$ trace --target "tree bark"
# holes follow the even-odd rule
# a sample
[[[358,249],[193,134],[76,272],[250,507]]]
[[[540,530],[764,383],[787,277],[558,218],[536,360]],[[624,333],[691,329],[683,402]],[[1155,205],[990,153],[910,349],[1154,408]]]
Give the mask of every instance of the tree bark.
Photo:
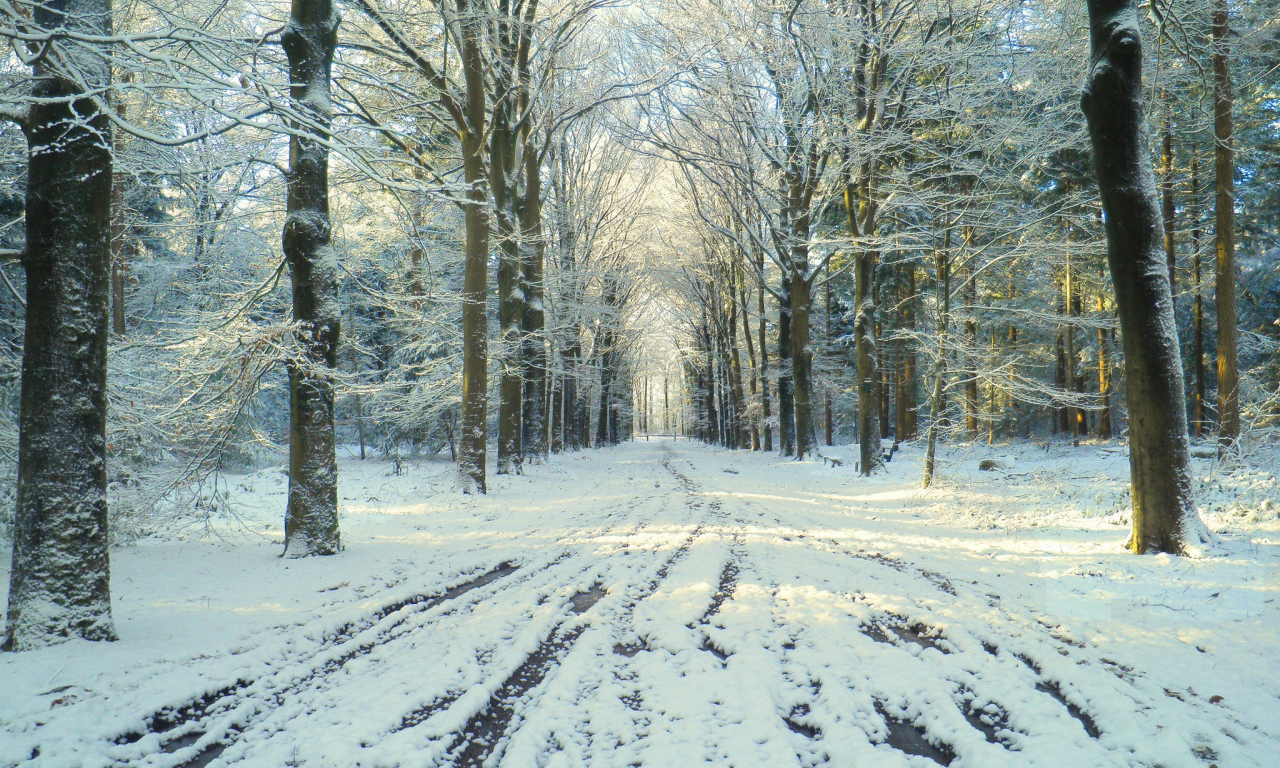
[[[967,305],[964,324],[965,368],[964,372],[965,390],[966,432],[970,441],[976,440],[978,436],[979,409],[976,358],[977,327],[972,314],[977,303],[976,280],[971,260],[965,268],[964,296]],[[966,250],[971,246],[972,228],[966,225],[964,239]]]
[[[115,640],[110,597],[105,422],[109,307],[112,165],[109,118],[47,62],[56,56],[35,63],[31,110],[23,127],[29,149],[26,208],[26,247],[21,258],[28,280],[19,423],[19,467],[6,632],[3,651],[28,650],[72,639]],[[35,6],[32,20],[43,29],[67,28],[86,35],[110,35],[111,6],[107,0],[53,0]],[[108,87],[111,72],[106,60],[83,60],[79,71],[91,87]]]
[[[792,382],[793,370],[791,359],[792,354],[791,329],[791,274],[783,273],[781,281],[782,299],[779,303],[778,342],[779,371],[778,380],[779,431],[780,452],[784,456],[790,456],[795,454],[795,429]]]
[[[1195,408],[1194,431],[1196,439],[1203,438],[1206,421],[1204,348],[1204,316],[1202,290],[1202,259],[1200,247],[1202,234],[1200,225],[1199,170],[1198,157],[1193,157],[1191,167],[1190,196],[1193,221],[1192,236],[1194,295],[1193,322],[1193,362],[1195,381]]]
[[[859,469],[861,475],[868,476],[880,466],[880,430],[878,420],[879,405],[875,390],[876,366],[875,314],[876,309],[872,296],[871,286],[874,280],[875,258],[873,253],[866,249],[860,249],[856,257],[855,276],[855,303],[857,307],[855,321],[859,454]]]
[[[760,371],[757,362],[751,328],[747,296],[745,285],[744,269],[737,269],[738,290],[742,315],[743,333],[747,348],[749,365],[751,369],[750,392],[753,401],[758,394]],[[752,418],[751,423],[751,447],[753,451],[761,451],[761,430],[758,418]],[[664,433],[667,431],[664,420]],[[664,399],[665,397],[665,379],[664,381]]]
[[[770,383],[768,372],[767,331],[767,322],[765,310],[764,256],[761,252],[757,257],[757,272],[760,276],[758,288],[758,341],[760,353],[759,378],[761,383],[762,413],[761,417],[763,434],[762,443],[762,450],[770,453],[773,449],[773,435],[771,421]]]
[[[1214,92],[1216,251],[1216,298],[1218,335],[1218,413],[1220,446],[1224,451],[1233,448],[1240,435],[1239,381],[1238,377],[1234,237],[1234,203],[1233,96],[1228,57],[1230,32],[1226,0],[1215,0],[1212,20]]]
[[[937,442],[944,417],[945,404],[944,397],[944,384],[946,376],[946,349],[950,308],[951,234],[950,211],[944,214],[947,218],[943,248],[938,252],[936,270],[937,274],[938,336],[938,352],[934,367],[930,406],[931,416],[926,442],[926,451],[922,486],[926,489],[930,486],[935,472]]]
[[[525,146],[525,191],[521,208],[522,232],[521,266],[525,303],[522,319],[524,406],[522,421],[522,451],[526,460],[539,460],[547,454],[546,438],[547,364],[544,295],[544,264],[545,244],[542,228],[542,201],[541,162],[532,141]]]
[[[1173,139],[1169,122],[1168,110],[1166,109],[1163,128],[1161,181],[1163,230],[1163,242],[1169,276],[1171,291],[1175,298],[1175,317],[1176,315],[1176,251],[1175,228],[1175,206],[1173,192]]]
[[[796,459],[803,459],[813,451],[815,434],[812,410],[812,352],[810,346],[810,317],[812,306],[811,280],[793,271],[792,277],[790,330],[794,413],[794,442]]]
[[[918,435],[918,420],[916,355],[914,343],[907,342],[903,359],[903,385],[899,394],[899,407],[902,412],[901,424],[902,428],[901,440],[914,440]],[[904,304],[905,318],[902,326],[909,331],[914,331],[916,326],[915,307],[917,289],[916,276],[916,266],[913,262],[908,265],[908,280],[907,289],[908,295]]]
[[[127,268],[126,255],[126,236],[124,202],[123,197],[124,175],[117,170],[113,175],[111,194],[111,282],[112,308],[112,332],[123,339],[127,332],[125,297],[125,289]],[[120,131],[113,128],[113,151],[118,157],[121,146]],[[113,99],[116,113],[122,120],[126,118],[126,107],[117,99]]]
[[[338,297],[339,266],[331,242],[328,184],[328,149],[317,137],[296,135],[291,137],[286,220],[281,241],[291,270],[294,318],[301,355],[290,363],[291,424],[289,492],[284,555],[289,558],[335,554],[341,547],[337,511],[337,469],[335,448],[333,372],[336,368],[341,319]],[[329,99],[331,65],[337,41],[338,17],[330,0],[293,0],[290,21],[280,38],[290,65],[292,105],[326,130],[331,117]]]
[[[877,419],[879,402],[876,396],[874,382],[876,375],[875,303],[872,294],[874,280],[875,258],[873,253],[865,247],[857,246],[854,269],[855,289],[855,317],[854,326],[858,424],[859,458],[859,472],[868,477],[879,465],[879,449],[880,431]],[[844,193],[847,226],[851,237],[856,239],[860,237],[859,217],[855,211],[856,192],[854,184],[846,183]],[[863,199],[860,204],[865,223],[871,220],[870,200]]]
[[[1074,319],[1075,314],[1074,289],[1070,258],[1068,253],[1065,267],[1064,300],[1067,312],[1066,337],[1066,365],[1065,369],[1068,390],[1073,396],[1078,394],[1076,371],[1077,366]],[[1067,410],[1073,446],[1078,447],[1081,435],[1081,409],[1071,404]]]
[[[461,55],[465,87],[465,130],[460,130],[464,180],[468,187],[465,217],[465,256],[462,307],[463,364],[462,419],[458,467],[469,492],[486,493],[487,391],[488,341],[487,290],[489,243],[489,224],[483,148],[486,120],[485,68],[479,42],[483,35],[484,20],[476,16],[470,0],[457,0],[461,32]]]
[[[521,288],[520,245],[517,238],[512,180],[515,173],[513,128],[510,124],[510,73],[501,61],[496,66],[496,77],[506,80],[505,87],[499,87],[497,96],[506,93],[508,99],[494,106],[490,140],[490,187],[494,200],[494,214],[499,253],[497,273],[498,309],[500,330],[499,361],[500,369],[497,462],[497,475],[519,473],[521,469],[522,404],[524,395],[521,332],[525,300]]]
[[[1142,46],[1135,0],[1088,0],[1092,54],[1082,100],[1094,154],[1094,163],[1105,214],[1108,259],[1120,317],[1125,358],[1129,423],[1133,532],[1129,545],[1136,554],[1152,551],[1184,553],[1190,539],[1204,531],[1192,504],[1188,432],[1179,349],[1174,325],[1172,295],[1160,246],[1160,216],[1142,99]]]
[[[1109,439],[1113,436],[1112,422],[1111,387],[1111,378],[1109,356],[1110,343],[1107,330],[1103,328],[1097,330],[1099,391],[1102,402],[1102,408],[1099,414],[1098,425],[1098,438]],[[1105,301],[1103,295],[1099,293],[1097,303],[1097,307],[1099,315],[1105,312]]]
[[[731,370],[733,406],[735,411],[733,422],[734,431],[733,438],[734,448],[741,448],[750,445],[750,431],[746,417],[746,403],[740,352],[737,337],[738,314],[735,288],[732,272],[727,278],[727,292],[725,305],[727,306],[727,341],[729,349],[729,366]],[[749,326],[746,330],[746,336],[750,335]]]
[[[794,414],[794,456],[802,460],[814,450],[815,434],[813,410],[811,330],[812,294],[813,277],[809,273],[810,210],[807,197],[796,181],[791,183],[793,204],[792,210],[790,256],[789,328],[792,375],[791,385]]]
[[[827,273],[828,278],[825,285],[824,328],[824,354],[831,355],[835,349],[832,340],[832,294],[830,264],[828,261]],[[831,389],[828,385],[824,390],[824,444],[829,447],[834,445],[833,437],[833,419]]]

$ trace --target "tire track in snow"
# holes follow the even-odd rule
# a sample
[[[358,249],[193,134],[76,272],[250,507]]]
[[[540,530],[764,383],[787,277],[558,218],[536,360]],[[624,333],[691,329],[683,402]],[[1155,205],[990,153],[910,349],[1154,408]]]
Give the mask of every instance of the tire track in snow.
[[[286,665],[274,673],[262,676],[243,686],[206,696],[193,706],[178,711],[177,717],[164,716],[151,722],[148,733],[171,734],[161,742],[161,752],[175,753],[190,746],[197,749],[196,755],[176,764],[182,768],[198,768],[210,762],[300,691],[316,688],[321,681],[341,670],[350,662],[422,628],[428,618],[418,625],[408,625],[414,615],[396,615],[408,608],[416,608],[413,614],[425,614],[474,590],[481,589],[517,571],[509,562],[502,564],[431,599],[410,601],[384,616],[394,619],[388,626],[380,627],[375,623],[365,629],[377,629],[373,638],[360,641],[338,655],[310,668],[306,674],[286,680],[282,687],[271,685],[276,677],[290,674],[330,650],[336,650],[358,638],[361,633],[355,633],[343,641],[335,640],[298,664]],[[451,605],[440,616],[474,607],[476,602]],[[562,561],[563,556],[549,564],[532,569],[531,576]],[[209,721],[215,717],[226,725],[216,726]],[[130,734],[134,742],[143,735]],[[498,590],[487,596],[494,597]]]
[[[954,580],[939,572],[921,567],[902,558],[859,549],[855,552],[836,541],[796,530],[783,539],[790,542],[793,537],[809,545],[876,564],[923,581],[949,597],[961,599]],[[902,641],[949,652],[932,639],[942,635],[941,630],[926,621],[909,619],[881,608],[882,617],[863,627],[863,633],[876,640],[894,645],[890,632]],[[1102,733],[1093,714],[1072,700],[1062,689],[1062,682],[1045,675],[1040,666],[1032,662],[1023,654],[1015,654],[1036,676],[1034,689],[1050,696],[1074,718],[1091,738],[1098,739]],[[987,604],[1002,612],[1011,623],[1034,632],[1059,655],[1070,655],[1067,646],[1078,649],[1085,646],[1061,635],[1058,627],[1048,627],[1042,622],[1028,620],[998,605],[993,605]],[[971,725],[983,732],[990,743],[1004,743],[993,735],[993,728],[1007,720],[1008,713],[995,704],[995,713],[985,712],[978,708],[966,710],[965,714]],[[1022,632],[1012,631],[999,644],[992,644],[989,637],[982,640],[983,647],[990,655],[996,655],[1002,645],[1016,640],[1025,643],[1028,639]],[[912,738],[904,734],[899,740],[911,745]],[[739,498],[743,505],[757,505],[752,500]],[[1144,703],[1134,700],[1135,709],[1143,709]],[[931,755],[936,760],[949,759],[942,755]],[[927,745],[915,745],[925,750],[919,754],[928,753]],[[1091,658],[1076,663],[1094,663]],[[990,709],[994,701],[983,705]],[[932,623],[945,623],[933,618]]]
[[[1005,747],[1017,746],[1009,739],[1016,734],[1009,728],[1010,712],[997,703],[1008,678],[988,680],[980,671],[968,679],[952,677],[951,681],[958,684],[955,701],[970,726],[982,734],[987,742]],[[1076,664],[1094,664],[1095,660],[1081,658],[1083,645],[1062,634],[1059,627],[1046,626],[1043,621],[1026,619],[1002,608],[1001,612],[1011,624],[1003,633],[996,627],[997,641],[984,632],[981,641],[987,654],[998,655],[1001,646],[1034,647],[1037,656],[1071,656]],[[875,619],[862,626],[863,633],[888,645],[930,647],[947,654],[946,636],[939,627],[953,624],[917,602],[908,619],[883,608]],[[958,582],[944,574],[912,564],[905,560],[876,553],[854,552],[837,543],[794,530],[788,535],[779,536],[786,541],[796,539],[821,551],[835,551],[888,568],[925,583],[945,595],[943,602],[952,602],[952,611],[964,611],[965,602],[982,611],[984,595],[969,596],[955,586]],[[1096,741],[1109,729],[1097,711],[1091,712],[1085,699],[1076,692],[1089,683],[1077,675],[1058,676],[1027,663],[1033,677],[1017,684],[1024,690],[1047,697],[1067,715],[1076,720],[1085,735]],[[893,719],[881,706],[880,712],[890,732],[889,744],[945,764],[952,757],[922,742],[909,723]],[[785,717],[791,729],[808,737],[812,720],[806,717],[808,711],[803,709]],[[1111,739],[1106,750],[1121,757],[1130,746]],[[1133,713],[1150,709],[1148,702],[1131,696]],[[1092,695],[1113,696],[1109,685]],[[1204,746],[1192,750],[1197,757],[1209,754]],[[912,588],[897,593],[906,597],[917,593]],[[739,497],[742,506],[755,505],[752,500]],[[1099,662],[1114,668],[1115,663],[1101,658]],[[1112,727],[1124,733],[1126,722]],[[984,688],[989,695],[979,695]]]
[[[1193,721],[1210,720],[1217,731],[1238,744],[1253,738],[1263,738],[1280,749],[1280,739],[1274,734],[1262,735],[1267,729],[1265,723],[1246,723],[1230,710],[1211,703],[1169,679],[1157,683],[1153,677],[1142,691],[1136,679],[1148,678],[1149,672],[1136,672],[1073,639],[1065,629],[1030,606],[1020,606],[1027,616],[1002,606],[999,596],[978,589],[966,590],[967,582],[911,562],[907,559],[863,550],[856,552],[837,541],[794,531],[793,537],[820,547],[825,545],[850,556],[869,561],[931,584],[937,590],[958,599],[957,610],[967,601],[980,611],[984,601],[1003,615],[1007,625],[983,627],[980,637],[986,652],[994,656],[1007,647],[1015,657],[1036,658],[1036,663],[1023,662],[1034,674],[1033,689],[1055,701],[1095,741],[1107,733],[1133,733],[1137,723],[1150,717],[1139,713],[1165,707],[1164,696],[1186,705],[1185,717]],[[971,725],[983,731],[993,743],[991,731],[1005,724],[1010,714],[988,700],[983,705],[966,713]],[[1126,712],[1102,712],[1090,707],[1090,701],[1107,701],[1118,698],[1131,702]],[[1130,692],[1087,673],[1098,666],[1133,688]],[[1208,744],[1192,745],[1189,750],[1199,759],[1214,752]],[[899,634],[902,628],[917,629],[915,621],[891,629]],[[1069,657],[1075,668],[1068,669],[1057,660]],[[1133,748],[1137,742],[1115,746],[1116,751]],[[1138,739],[1155,737],[1155,731]],[[1116,722],[1110,722],[1118,713],[1122,717]],[[950,623],[935,618],[932,623]],[[822,524],[811,524],[821,530]],[[744,504],[754,503],[740,498]]]
[[[288,702],[299,691],[316,690],[318,684],[351,661],[424,628],[410,623],[415,617],[519,571],[507,561],[473,579],[441,592],[421,592],[380,605],[367,616],[349,621],[332,633],[327,633],[317,646],[274,663],[274,670],[211,692],[183,706],[161,710],[146,719],[147,733],[127,732],[113,740],[117,744],[130,746],[149,734],[161,735],[160,753],[177,753],[194,746],[195,754],[174,766],[197,768],[217,757],[257,723]],[[627,517],[653,496],[631,497],[609,509],[580,514],[571,523],[581,522],[581,518],[593,518],[591,529],[600,530]],[[356,640],[376,627],[378,633],[316,666],[317,659]],[[561,537],[549,550],[572,545],[585,535],[581,528]],[[550,562],[532,568],[530,575],[561,563],[570,554],[566,552]],[[281,675],[287,677],[284,687],[276,687],[270,682]],[[210,727],[209,719],[214,716],[227,724],[223,727]],[[292,676],[297,668],[312,667],[302,677]],[[490,599],[502,591],[499,587],[482,599]],[[642,530],[648,521],[641,521],[632,532]],[[392,618],[387,626],[378,626]],[[451,609],[437,616],[449,615]]]
[[[909,644],[923,649],[930,648],[945,654],[951,651],[938,641],[945,636],[939,628],[917,618],[913,620],[880,608],[872,620],[858,627],[861,632],[877,642],[902,649]],[[948,744],[907,720],[905,711],[896,716],[883,701],[876,701],[875,708],[887,733],[886,743],[902,752],[923,756],[945,766],[956,757]],[[794,538],[822,550],[844,553],[923,580],[954,600],[958,595],[952,580],[942,574],[875,553],[855,552],[841,548],[837,541],[828,542],[797,530],[779,537],[789,542]],[[955,685],[958,696],[969,696],[959,708],[969,726],[980,732],[988,743],[999,743],[998,732],[1008,714],[989,704],[982,708],[971,706],[975,695],[963,685]],[[788,728],[808,740],[821,740],[821,730],[811,724],[809,704],[801,703],[781,715]],[[1060,697],[1054,697],[1083,723],[1091,723],[1089,715]],[[759,506],[749,499],[738,497],[739,507]],[[1042,692],[1049,690],[1044,683],[1035,683]],[[1086,728],[1092,737],[1097,733],[1095,729]],[[781,520],[775,515],[773,519],[781,525]],[[804,753],[797,756],[803,761]]]
[[[672,565],[682,559],[701,532],[696,528],[688,538],[666,559],[638,596],[620,607],[617,613],[598,627],[594,623],[583,623],[561,632],[562,624],[556,626],[549,637],[504,681],[499,691],[492,695],[484,708],[472,716],[460,732],[462,739],[451,750],[452,764],[458,768],[481,768],[494,754],[500,754],[521,726],[516,710],[522,699],[541,685],[574,651],[577,642],[588,630],[598,629],[607,635],[605,646],[617,653],[616,640],[618,625],[628,620],[633,606],[658,589],[666,579]],[[605,593],[597,591],[574,605],[573,612],[580,615],[591,609]],[[531,699],[525,705],[526,709],[537,710],[541,699]]]
[[[582,551],[570,556],[556,574],[550,574],[543,580],[549,583],[571,582],[600,564],[601,551],[589,552],[589,544],[602,534],[616,536],[620,520],[633,521],[636,511],[661,495],[652,493],[642,496],[630,496],[604,515],[598,508],[579,517],[591,517],[594,524],[587,530],[575,531],[561,538],[556,546],[576,547]],[[448,711],[466,691],[446,694],[444,698],[416,708],[398,717],[387,736],[412,729],[442,711]],[[305,691],[313,702],[311,711],[326,708],[325,699],[336,700],[346,682],[345,678],[337,680],[332,686],[296,686],[285,695],[277,697],[275,710],[296,698],[295,694]],[[517,680],[544,677],[548,668],[544,667],[550,656],[561,649],[541,647],[546,643],[565,639],[549,635],[522,665],[523,669],[513,676]],[[311,717],[308,712],[290,716],[288,712],[273,718],[268,711],[266,720],[262,715],[255,718],[255,729],[261,735],[290,728],[293,717]],[[614,553],[628,551],[634,547],[630,538],[645,529],[650,520],[644,519],[620,531],[628,539],[614,547]],[[419,639],[423,630],[436,632],[428,627],[407,627],[396,640],[412,644]],[[383,656],[394,664],[396,650],[388,651],[379,643]],[[512,583],[501,594],[521,594],[521,588]],[[561,621],[556,621],[550,629],[552,635],[560,631]],[[570,603],[581,603],[583,597],[580,593],[570,599]],[[235,733],[233,741],[245,738],[247,734]],[[546,599],[542,597],[532,609],[536,610]],[[379,738],[361,746],[374,746]],[[329,687],[333,687],[333,693],[324,693]],[[483,664],[488,663],[483,659],[475,659]],[[551,564],[560,563],[564,556]],[[522,591],[527,593],[532,584]],[[491,650],[482,652],[487,657]],[[317,693],[322,697],[315,702]]]

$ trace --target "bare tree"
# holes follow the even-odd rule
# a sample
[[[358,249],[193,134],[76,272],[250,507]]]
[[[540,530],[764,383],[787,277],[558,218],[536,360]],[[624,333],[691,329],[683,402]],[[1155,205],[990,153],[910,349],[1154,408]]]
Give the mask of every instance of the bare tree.
[[[111,8],[108,0],[56,0],[34,6],[28,28],[45,41],[24,51],[21,44],[12,49],[29,58],[33,77],[27,110],[4,115],[22,125],[28,144],[26,247],[20,256],[27,275],[26,323],[22,375],[18,481],[5,650],[21,651],[72,639],[115,640],[109,585],[106,443],[106,391],[111,252],[112,165],[109,117],[90,93],[110,88],[111,67],[96,45],[76,41],[110,34]],[[53,29],[72,33],[60,40]]]
[[[1143,55],[1136,3],[1131,0],[1089,0],[1091,58],[1082,100],[1093,148],[1095,166],[1106,219],[1107,251],[1122,329],[1130,420],[1130,452],[1133,531],[1129,546],[1136,554],[1150,551],[1183,553],[1188,543],[1204,531],[1192,504],[1189,445],[1180,354],[1173,318],[1173,302],[1166,263],[1161,252],[1161,219],[1143,105],[1142,82]]]

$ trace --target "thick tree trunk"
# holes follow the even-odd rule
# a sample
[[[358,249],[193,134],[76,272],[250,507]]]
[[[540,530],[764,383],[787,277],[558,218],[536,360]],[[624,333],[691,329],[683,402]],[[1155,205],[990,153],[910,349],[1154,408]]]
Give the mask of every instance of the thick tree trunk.
[[[494,215],[499,252],[497,273],[498,311],[500,328],[499,363],[501,369],[497,445],[497,474],[520,473],[522,460],[521,449],[523,390],[523,371],[521,330],[525,300],[521,287],[521,260],[514,209],[514,189],[515,161],[513,149],[513,131],[510,121],[511,104],[508,100],[494,107],[490,143],[490,187],[494,200]],[[508,92],[511,73],[500,63],[496,68],[496,77],[505,80],[505,86],[498,86],[499,92]]]
[[[859,443],[859,467],[861,475],[868,476],[879,466],[879,451],[880,429],[876,419],[879,404],[874,383],[876,375],[875,303],[873,297],[875,255],[867,249],[859,245],[854,267],[855,289],[855,317],[854,326],[857,411],[858,415],[857,436]],[[861,235],[855,205],[857,194],[853,183],[846,183],[844,190],[846,221],[850,236],[856,239]],[[864,199],[860,202],[867,221],[871,219],[870,202]]]
[[[1240,421],[1234,240],[1234,210],[1233,91],[1228,58],[1230,33],[1226,0],[1215,0],[1212,20],[1214,92],[1216,251],[1216,285],[1218,372],[1218,413],[1220,446],[1225,450],[1233,448],[1240,435]]]
[[[341,548],[337,511],[337,471],[334,430],[334,392],[332,376],[336,367],[341,318],[338,296],[339,265],[331,243],[328,185],[328,149],[316,138],[293,135],[290,141],[290,173],[288,179],[287,214],[281,242],[292,276],[293,310],[301,356],[290,363],[291,424],[289,493],[285,532],[285,557],[335,554]],[[290,64],[291,99],[294,107],[323,128],[329,125],[330,70],[337,41],[338,17],[330,0],[293,0],[290,21],[280,39]]]
[[[812,362],[811,337],[812,288],[813,279],[809,272],[810,211],[802,193],[793,188],[792,197],[794,201],[791,231],[790,263],[790,326],[789,330],[792,373],[791,385],[794,414],[794,454],[797,459],[803,459],[813,451],[816,436],[813,417]]]
[[[1088,0],[1092,56],[1081,102],[1088,124],[1105,217],[1108,257],[1121,324],[1125,358],[1129,423],[1133,533],[1130,543],[1133,552],[1183,552],[1189,541],[1204,531],[1192,504],[1188,433],[1179,348],[1174,325],[1172,295],[1160,246],[1161,224],[1142,99],[1142,46],[1135,0]]]
[[[521,209],[522,241],[521,269],[525,304],[522,318],[524,406],[522,421],[522,451],[526,460],[539,460],[547,454],[546,435],[546,389],[548,381],[544,297],[544,261],[545,245],[542,228],[542,198],[541,165],[534,146],[530,144],[525,147],[525,192]]]
[[[468,128],[462,132],[463,176],[468,187],[465,217],[465,253],[464,280],[461,298],[463,348],[462,419],[458,466],[460,474],[469,492],[486,493],[487,393],[488,339],[487,290],[489,243],[489,227],[483,146],[486,118],[485,68],[479,44],[483,31],[483,20],[475,17],[469,0],[458,0],[462,42],[461,55],[466,94],[465,115]]]
[[[812,307],[811,281],[793,272],[791,292],[791,307],[790,328],[794,414],[794,432],[795,457],[802,460],[814,450],[815,432],[813,418],[812,379],[812,352],[810,346],[810,315]]]
[[[26,209],[26,247],[21,259],[27,275],[26,322],[19,421],[19,464],[6,633],[2,650],[21,651],[75,639],[115,640],[109,586],[107,483],[105,438],[112,181],[109,120],[89,100],[61,101],[80,92],[76,84],[61,79],[43,59],[35,65],[31,110],[24,128],[29,148]],[[55,0],[35,6],[33,22],[47,29],[63,27],[91,36],[110,34],[110,4],[105,0]],[[108,63],[89,59],[79,71],[94,88],[110,83]]]
[[[876,367],[875,308],[871,287],[874,281],[875,255],[866,249],[860,249],[856,257],[855,278],[855,301],[856,307],[855,326],[858,418],[859,469],[862,476],[868,476],[880,466],[880,430],[878,416],[879,405],[874,382],[877,377]]]

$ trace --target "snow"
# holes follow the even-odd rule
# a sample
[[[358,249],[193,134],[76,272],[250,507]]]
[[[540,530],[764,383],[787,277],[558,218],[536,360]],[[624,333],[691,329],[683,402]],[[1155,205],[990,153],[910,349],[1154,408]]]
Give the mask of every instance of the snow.
[[[0,658],[0,766],[178,766],[201,756],[209,765],[404,766],[462,765],[543,766],[932,766],[954,754],[951,766],[1271,766],[1280,752],[1280,651],[1275,642],[1280,612],[1280,488],[1270,468],[1196,460],[1200,511],[1219,539],[1203,558],[1138,557],[1125,552],[1127,457],[1115,444],[1019,444],[942,450],[935,487],[919,490],[922,448],[908,445],[873,479],[857,477],[855,446],[822,449],[840,466],[710,448],[682,440],[642,440],[615,448],[559,456],[518,476],[494,477],[487,497],[460,494],[452,464],[409,460],[397,477],[390,462],[342,458],[340,490],[344,553],[301,560],[279,559],[287,484],[277,468],[231,479],[240,519],[215,521],[222,538],[152,541],[113,551],[112,584],[119,643],[79,642]],[[995,456],[1004,469],[979,471],[978,461]]]

